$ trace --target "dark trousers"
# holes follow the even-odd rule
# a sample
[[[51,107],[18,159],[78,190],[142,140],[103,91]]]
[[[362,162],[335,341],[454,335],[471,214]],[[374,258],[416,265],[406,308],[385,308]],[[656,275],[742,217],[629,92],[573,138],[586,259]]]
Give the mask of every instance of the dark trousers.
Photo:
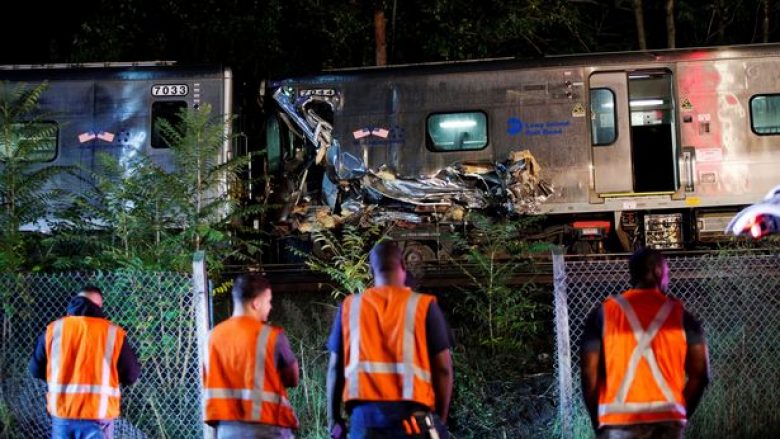
[[[52,417],[52,439],[113,439],[114,424],[112,420],[93,420],[67,419]]]
[[[678,422],[659,422],[657,423],[650,423],[620,426],[606,426],[598,430],[597,435],[597,439],[684,439],[684,425]]]
[[[409,439],[410,437],[405,431],[401,423],[397,426],[384,428],[368,427],[357,424],[350,424],[349,439]],[[441,422],[438,416],[434,415],[434,424],[440,439],[449,439],[449,434],[447,428]]]

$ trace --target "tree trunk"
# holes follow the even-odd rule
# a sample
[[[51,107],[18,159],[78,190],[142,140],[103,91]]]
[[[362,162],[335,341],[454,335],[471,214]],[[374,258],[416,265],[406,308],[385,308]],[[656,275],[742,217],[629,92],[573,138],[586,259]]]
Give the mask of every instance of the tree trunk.
[[[719,0],[716,2],[718,11],[718,32],[717,30],[718,39],[717,44],[723,44],[725,40],[726,15],[726,7],[722,0]]]
[[[376,66],[383,66],[387,65],[386,28],[386,22],[384,10],[383,8],[377,7],[374,12],[375,48]]]
[[[666,0],[666,8],[665,6],[666,14],[667,42],[668,48],[676,48],[675,39],[676,41],[675,34],[674,7],[674,0]]]
[[[769,19],[770,7],[770,0],[764,0],[763,3],[763,42],[768,44],[769,40],[769,23],[770,17]]]
[[[638,41],[640,50],[646,50],[647,48],[646,38],[644,24],[644,18],[643,11],[642,0],[633,0],[634,10],[637,32]]]

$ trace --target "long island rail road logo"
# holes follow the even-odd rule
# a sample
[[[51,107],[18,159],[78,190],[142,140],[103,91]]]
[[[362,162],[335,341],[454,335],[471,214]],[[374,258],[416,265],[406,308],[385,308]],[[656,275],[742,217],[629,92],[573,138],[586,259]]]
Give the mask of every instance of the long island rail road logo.
[[[555,136],[562,135],[566,129],[570,127],[571,123],[569,120],[553,120],[526,122],[516,117],[511,117],[507,119],[507,135],[514,136],[522,135],[530,137],[541,136]]]

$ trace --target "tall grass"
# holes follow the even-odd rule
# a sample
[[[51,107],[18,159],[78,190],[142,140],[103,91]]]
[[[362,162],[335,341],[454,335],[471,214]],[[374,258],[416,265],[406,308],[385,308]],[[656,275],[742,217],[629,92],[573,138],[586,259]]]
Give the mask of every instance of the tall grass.
[[[295,436],[302,439],[329,439],[326,414],[326,387],[325,380],[329,356],[326,346],[326,342],[335,309],[334,305],[306,300],[300,297],[283,299],[271,316],[279,320],[274,322],[284,328],[299,363],[300,373],[300,383],[298,387],[289,391],[290,400],[300,421],[301,428]]]

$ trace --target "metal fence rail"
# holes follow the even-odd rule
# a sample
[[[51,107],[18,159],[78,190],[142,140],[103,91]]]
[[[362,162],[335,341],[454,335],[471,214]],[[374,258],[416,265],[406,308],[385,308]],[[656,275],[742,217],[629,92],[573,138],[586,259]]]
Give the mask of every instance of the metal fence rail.
[[[191,438],[203,437],[202,429],[195,300],[191,278],[182,274],[120,271],[108,273],[71,273],[6,275],[0,277],[0,293],[3,308],[0,314],[0,422],[0,436],[12,438],[39,438],[50,437],[51,424],[45,408],[45,383],[30,377],[27,366],[37,339],[48,323],[64,315],[68,301],[84,284],[94,284],[103,290],[105,311],[111,320],[125,329],[142,365],[141,377],[135,385],[122,390],[122,415],[115,425],[115,437],[136,439]]]
[[[670,294],[682,300],[688,310],[702,321],[709,346],[712,380],[697,411],[689,423],[686,437],[773,437],[780,428],[780,400],[776,387],[780,380],[780,255],[715,255],[707,256],[668,258],[670,270]],[[629,288],[627,259],[572,261],[558,255],[554,257],[555,273],[555,293],[554,297],[557,351],[556,371],[559,385],[559,427],[562,438],[585,438],[593,436],[580,392],[579,346],[586,317],[608,295],[618,294]]]

